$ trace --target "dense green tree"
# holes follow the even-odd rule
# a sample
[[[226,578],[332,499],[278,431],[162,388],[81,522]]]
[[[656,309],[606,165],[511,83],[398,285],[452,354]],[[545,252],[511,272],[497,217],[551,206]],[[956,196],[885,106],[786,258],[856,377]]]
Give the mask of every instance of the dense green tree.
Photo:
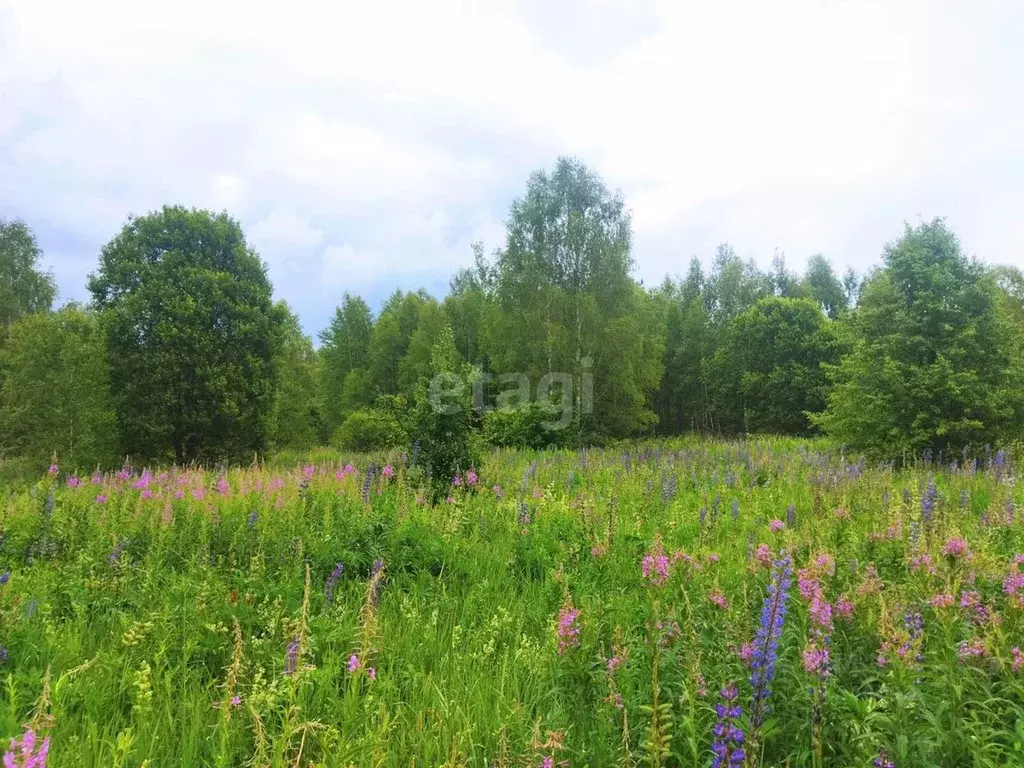
[[[400,392],[411,396],[417,383],[421,378],[429,375],[432,350],[435,343],[445,329],[450,327],[448,317],[439,303],[432,298],[427,298],[419,305],[416,327],[410,337],[404,354],[398,365],[398,383]]]
[[[420,446],[419,462],[425,469],[429,482],[432,501],[436,502],[448,493],[454,476],[476,466],[478,461],[471,437],[476,419],[472,402],[472,388],[478,373],[474,367],[460,360],[451,327],[444,327],[432,350],[429,377],[424,377],[417,383],[410,433]]]
[[[421,310],[425,304],[436,303],[425,291],[407,292],[396,290],[381,309],[371,334],[368,350],[370,378],[375,394],[397,395],[403,393],[403,384],[411,384],[401,380],[401,364],[407,353],[411,339],[419,324]]]
[[[650,428],[655,419],[650,400],[660,378],[663,331],[653,301],[631,278],[631,220],[620,195],[610,193],[599,177],[578,161],[561,158],[551,174],[541,171],[531,175],[525,197],[514,202],[509,216],[506,248],[498,254],[494,277],[498,315],[488,336],[489,359],[495,371],[523,373],[544,390],[556,375],[560,388],[566,388],[581,436],[622,435]]]
[[[6,221],[0,218],[0,338],[3,334],[2,328],[8,326],[25,313],[50,310],[56,295],[56,287],[52,275],[40,268],[42,253],[33,233],[22,220]]]
[[[807,434],[813,428],[806,413],[822,411],[826,403],[827,380],[821,364],[837,364],[841,353],[839,338],[831,322],[822,312],[818,303],[812,300],[775,297],[765,297],[736,317],[730,325],[723,344],[716,354],[711,366],[720,428],[726,431],[792,434]]]
[[[836,440],[878,456],[897,456],[931,449],[948,453],[1016,436],[1021,423],[1022,383],[1018,367],[1014,365],[1008,327],[999,316],[996,280],[980,263],[965,256],[956,237],[940,219],[907,228],[901,239],[885,248],[884,265],[863,287],[853,327],[856,335],[854,351],[829,373],[833,383],[828,409],[816,421]]]
[[[271,429],[271,444],[276,449],[306,450],[317,444],[321,429],[320,405],[317,390],[317,357],[311,341],[302,331],[298,318],[284,302],[280,302],[278,311],[284,317],[281,340],[276,361],[279,384],[274,405]]]
[[[842,282],[837,278],[830,262],[818,253],[810,257],[805,273],[804,282],[806,295],[818,302],[830,319],[837,319],[849,306],[850,298]]]
[[[369,348],[373,327],[372,312],[363,298],[346,293],[340,306],[336,309],[328,327],[320,335],[319,365],[321,408],[323,416],[323,432],[320,437],[325,440],[335,431],[349,413],[372,402],[372,383],[369,371]]]
[[[102,331],[96,316],[74,305],[68,305],[57,312],[25,314],[11,326],[1,361],[5,382],[0,401],[0,423],[4,440],[0,453],[23,458],[38,472],[48,465],[53,455],[66,470],[88,471],[98,466],[109,468],[116,460],[117,452]]]
[[[161,211],[130,219],[119,234],[103,248],[98,271],[88,281],[96,305],[104,314],[107,355],[122,451],[140,460],[203,461],[248,460],[266,447],[276,394],[275,357],[283,318],[274,306],[264,263],[247,245],[240,225],[227,215],[180,207],[164,207]]]

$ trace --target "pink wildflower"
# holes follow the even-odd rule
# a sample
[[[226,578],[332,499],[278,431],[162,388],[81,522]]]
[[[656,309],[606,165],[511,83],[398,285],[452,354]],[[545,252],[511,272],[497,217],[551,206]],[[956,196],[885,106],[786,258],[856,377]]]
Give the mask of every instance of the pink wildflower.
[[[230,706],[233,708],[237,708],[241,706],[242,700],[239,695],[233,695],[230,700]]]
[[[946,608],[953,606],[955,602],[955,597],[951,594],[945,593],[947,594],[940,594],[936,595],[931,599],[930,603],[932,607],[937,609]]]
[[[942,551],[944,555],[953,558],[961,558],[966,557],[969,553],[967,541],[960,537],[953,537],[946,541]]]
[[[359,670],[362,666],[361,662],[356,654],[352,654],[348,662],[347,667],[349,673],[353,673]]]
[[[784,522],[779,519],[774,519],[770,522],[769,527],[771,532],[775,533],[783,530],[785,526]]]
[[[1012,664],[1013,673],[1019,673],[1022,667],[1024,667],[1024,655],[1019,647],[1015,646],[1011,649],[1011,651],[1013,657]]]
[[[474,470],[470,469],[466,474],[466,480],[467,484],[471,487],[475,487],[478,481],[478,475]]]
[[[851,619],[854,608],[854,604],[848,599],[842,596],[836,603],[835,608],[837,614],[845,621],[847,621]]]
[[[720,608],[724,610],[728,608],[728,601],[725,595],[721,592],[719,588],[717,586],[708,596],[709,601]]]
[[[641,564],[643,577],[655,586],[663,586],[668,580],[670,576],[670,560],[664,553],[661,542],[660,536],[656,536],[655,541],[651,549],[644,557]]]
[[[383,476],[388,479],[391,479],[394,475],[394,468],[390,465],[385,465],[382,471]]]
[[[755,558],[760,565],[764,566],[770,566],[772,562],[772,553],[768,544],[762,543],[757,548],[755,552]]]
[[[558,654],[562,655],[568,650],[579,646],[581,629],[578,623],[580,611],[569,604],[560,608],[557,631],[558,645]]]
[[[463,479],[460,474],[456,474],[453,479],[453,486],[457,487],[461,487],[463,483]]]

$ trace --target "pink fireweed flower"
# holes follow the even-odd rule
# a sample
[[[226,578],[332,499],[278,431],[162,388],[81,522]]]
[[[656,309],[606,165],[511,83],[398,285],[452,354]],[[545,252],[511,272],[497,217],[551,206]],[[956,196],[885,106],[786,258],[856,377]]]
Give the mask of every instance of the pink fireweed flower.
[[[230,491],[230,486],[226,478],[222,476],[218,480],[216,485],[216,489],[219,494],[224,495],[228,494]]]
[[[140,497],[146,499],[152,498],[153,492],[151,488],[146,488],[141,492]]]
[[[827,672],[829,660],[829,652],[828,648],[811,643],[803,650],[802,659],[805,671],[809,674],[822,676]]]
[[[103,476],[101,473],[97,472],[91,476],[91,483],[94,485],[99,485],[103,483]]]
[[[52,476],[56,476],[59,472],[59,466],[55,463],[50,465],[48,472]]]
[[[619,667],[623,664],[623,658],[617,655],[611,657],[606,660],[606,666],[609,674],[614,674]]]
[[[100,494],[96,496],[95,502],[98,504],[106,504],[109,498],[104,494]]]
[[[543,498],[543,490],[539,487],[534,487],[532,494],[532,498],[539,500]]]
[[[493,486],[492,491],[495,497],[499,499],[503,498],[504,495],[501,486],[497,484]]]
[[[191,494],[193,499],[198,500],[203,500],[205,497],[205,488],[193,488]]]
[[[466,474],[466,481],[467,485],[471,487],[475,487],[478,481],[478,475],[474,470],[470,469]]]
[[[580,615],[580,611],[569,604],[560,609],[556,634],[558,641],[558,654],[563,655],[568,649],[579,647],[581,628],[578,622]]]
[[[935,575],[937,572],[931,555],[925,553],[911,557],[910,566],[911,570],[916,571],[923,571],[929,575]]]
[[[176,499],[183,499],[185,494],[184,495],[184,490],[180,488],[176,490],[174,495]]]
[[[382,471],[382,475],[386,478],[389,479],[393,478],[394,474],[394,468],[390,465],[385,465]]]
[[[232,708],[236,708],[240,707],[242,703],[242,698],[238,695],[236,695],[231,697],[230,701],[230,705]]]
[[[856,594],[862,597],[876,594],[880,592],[884,585],[878,575],[877,569],[874,563],[868,563],[865,569],[865,573],[864,578],[856,590]]]
[[[846,508],[840,507],[835,510],[834,514],[836,521],[844,521],[849,519],[850,515],[849,511]]]
[[[28,729],[20,740],[12,738],[9,744],[9,750],[3,754],[3,768],[45,768],[47,761],[50,744],[50,737],[44,738],[37,751],[36,746],[37,737],[34,730]]]
[[[455,499],[453,496],[449,495],[446,500],[446,503],[451,504],[456,504]]]
[[[1024,572],[1013,571],[1004,578],[1003,585],[1003,591],[1012,601],[1016,606],[1024,608]]]
[[[955,597],[951,594],[946,593],[944,594],[936,594],[930,601],[930,603],[933,608],[939,609],[952,607],[955,603]]]
[[[819,593],[812,600],[809,610],[810,618],[815,625],[827,633],[830,633],[832,629],[832,605],[827,601],[822,599]]]
[[[816,557],[814,563],[814,571],[821,577],[834,575],[835,571],[835,560],[829,553],[819,553]]]
[[[352,654],[348,661],[347,668],[349,673],[353,673],[359,670],[362,666],[360,660],[356,654]]]
[[[766,567],[771,565],[773,558],[772,551],[768,544],[762,543],[757,548],[755,552],[755,560],[761,565]]]
[[[664,553],[661,542],[660,536],[656,536],[652,548],[644,557],[641,564],[643,578],[655,586],[662,586],[670,579],[670,560]]]
[[[718,563],[720,560],[720,555],[717,553],[710,553],[706,555],[706,561],[710,563]]]
[[[313,477],[315,473],[315,465],[307,464],[303,469],[303,474],[306,479],[309,479]]]
[[[781,531],[786,527],[783,521],[779,519],[773,519],[769,525],[770,531],[774,533]]]
[[[1012,657],[1012,669],[1014,673],[1019,673],[1022,667],[1024,667],[1024,654],[1019,647],[1015,646],[1011,649]]]
[[[969,555],[968,542],[961,537],[953,537],[946,541],[942,551],[947,557],[956,558],[964,558]]]
[[[461,487],[463,483],[463,479],[461,475],[456,474],[453,479],[453,486],[457,487]]]
[[[711,603],[724,610],[728,608],[728,598],[723,594],[717,586],[709,595],[708,599]]]
[[[835,608],[836,613],[845,621],[849,621],[852,617],[854,605],[850,600],[842,596],[836,603]]]
[[[1017,553],[1014,557],[1013,561],[1015,565],[1019,565],[1024,564],[1024,554]]]
[[[747,642],[740,647],[738,655],[745,664],[749,664],[754,654],[754,648],[752,643]]]
[[[970,641],[966,641],[961,643],[958,650],[961,662],[971,658],[978,658],[986,655],[987,651],[984,641],[980,637]]]
[[[77,488],[81,484],[81,480],[76,476],[70,476],[66,481],[66,486],[70,488]]]
[[[368,676],[372,680],[376,680],[376,671],[374,667],[368,667],[366,671]]]

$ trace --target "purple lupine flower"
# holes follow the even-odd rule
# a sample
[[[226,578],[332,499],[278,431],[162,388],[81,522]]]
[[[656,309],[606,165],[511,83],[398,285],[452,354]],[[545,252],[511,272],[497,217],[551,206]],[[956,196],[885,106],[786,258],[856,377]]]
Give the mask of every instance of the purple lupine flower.
[[[334,598],[334,592],[336,584],[340,577],[344,569],[343,563],[338,562],[326,582],[325,592],[328,605],[332,605]]]
[[[796,523],[796,509],[794,503],[790,503],[787,508],[787,523],[790,528],[794,528]]]
[[[770,695],[770,687],[774,677],[779,643],[783,628],[787,609],[787,602],[792,579],[791,561],[788,554],[773,563],[772,578],[768,586],[768,593],[763,602],[761,618],[754,642],[754,651],[751,661],[751,676],[750,680],[754,693],[751,714],[751,729],[756,732],[761,726],[768,711],[767,699]]]
[[[370,491],[373,478],[377,468],[373,465],[371,465],[367,468],[361,491],[363,504],[370,504]]]
[[[732,518],[735,522],[739,519],[740,513],[740,507],[738,499],[734,498],[732,504]]]
[[[0,645],[0,664],[6,663],[8,659],[8,652],[6,648]]]
[[[921,500],[921,516],[922,522],[926,527],[930,524],[937,494],[934,478],[930,480]]]
[[[299,637],[295,636],[288,646],[286,652],[284,667],[284,675],[289,676],[294,674],[297,670],[299,657],[300,643]]]
[[[896,768],[894,762],[889,757],[887,750],[882,749],[872,763],[873,768]]]
[[[5,570],[0,576],[0,586],[6,585],[10,578],[11,574],[10,570]]]
[[[713,730],[714,740],[711,748],[714,755],[711,768],[724,768],[741,765],[747,756],[742,746],[744,739],[743,732],[736,723],[742,716],[742,709],[737,702],[738,694],[736,686],[731,682],[719,691],[723,701],[716,705],[717,722]]]
[[[122,554],[127,544],[127,539],[122,537],[118,543],[108,556],[108,561],[111,566],[116,566],[119,562]]]
[[[15,739],[10,740],[9,750],[3,754],[3,762],[4,768],[46,768],[50,742],[49,736],[45,737],[36,751],[36,732],[30,728],[24,734],[21,740]]]

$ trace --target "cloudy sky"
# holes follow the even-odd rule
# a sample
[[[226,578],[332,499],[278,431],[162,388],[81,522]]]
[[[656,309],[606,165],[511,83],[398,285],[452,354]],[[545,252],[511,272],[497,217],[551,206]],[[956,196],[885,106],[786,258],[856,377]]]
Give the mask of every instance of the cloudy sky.
[[[777,250],[797,269],[811,253],[823,252],[840,267],[869,268],[905,222],[945,215],[970,252],[992,262],[1024,264],[1024,4],[1018,0],[699,0],[391,0],[276,3],[178,0],[173,4],[108,0],[0,0],[0,218],[22,217],[35,229],[65,299],[85,299],[84,279],[126,216],[173,203],[229,210],[267,262],[278,294],[293,304],[310,334],[322,328],[344,290],[361,293],[375,306],[395,285],[443,293],[452,270],[471,261],[470,243],[481,239],[489,251],[502,244],[505,214],[533,169],[551,166],[560,153],[580,156],[625,196],[634,216],[636,274],[649,283],[683,270],[692,254],[708,259],[721,241],[766,265]]]

